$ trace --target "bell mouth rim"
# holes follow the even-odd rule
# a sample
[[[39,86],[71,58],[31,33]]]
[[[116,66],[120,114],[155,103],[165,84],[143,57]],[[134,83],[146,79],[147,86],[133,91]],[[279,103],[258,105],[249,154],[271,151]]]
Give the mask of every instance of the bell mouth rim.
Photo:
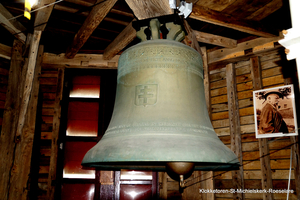
[[[138,161],[124,162],[120,161],[116,162],[110,162],[104,161],[106,162],[90,162],[82,163],[83,168],[93,168],[103,170],[119,170],[123,169],[142,170],[163,171],[167,171],[166,166],[167,163],[178,162],[194,163],[194,170],[205,171],[219,171],[234,170],[238,170],[240,166],[241,166],[239,162],[237,163],[233,163],[211,162],[203,162],[181,161]]]

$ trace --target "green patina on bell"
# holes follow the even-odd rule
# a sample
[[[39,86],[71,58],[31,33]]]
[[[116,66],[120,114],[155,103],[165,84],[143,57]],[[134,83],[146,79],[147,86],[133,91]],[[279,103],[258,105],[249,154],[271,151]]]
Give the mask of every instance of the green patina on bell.
[[[223,144],[214,131],[207,110],[204,93],[203,72],[202,58],[199,53],[190,47],[174,40],[164,39],[155,39],[142,42],[124,51],[119,60],[116,99],[112,118],[108,128],[101,140],[85,156],[82,162],[83,166],[95,167],[105,170],[133,169],[140,170],[150,170],[165,171],[174,163],[194,163],[191,170],[230,170],[239,168],[239,162],[237,156],[227,147]]]

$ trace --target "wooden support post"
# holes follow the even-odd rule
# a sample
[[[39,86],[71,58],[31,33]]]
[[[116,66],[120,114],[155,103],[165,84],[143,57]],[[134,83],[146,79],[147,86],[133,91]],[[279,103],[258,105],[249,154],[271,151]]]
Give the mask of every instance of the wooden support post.
[[[236,84],[236,80],[235,65],[231,63],[231,64],[226,65],[226,73],[227,91],[228,105],[229,123],[231,139],[231,150],[236,154],[238,158],[241,165],[243,161],[242,156],[241,132],[240,122],[239,109],[238,101]],[[233,188],[240,189],[244,189],[243,167],[241,166],[239,170],[232,171],[232,176]],[[234,193],[233,195],[234,199],[244,199],[244,194],[242,193]]]
[[[158,178],[158,172],[152,172],[152,188],[151,186],[152,192],[152,198],[154,199],[158,199],[158,195],[157,192],[159,191]]]
[[[24,128],[25,117],[27,110],[29,102],[30,97],[32,90],[34,75],[36,65],[36,61],[38,52],[39,43],[41,36],[42,31],[34,31],[30,48],[28,59],[28,63],[27,72],[25,76],[25,84],[23,92],[21,104],[19,117],[18,122],[17,130],[15,138],[17,140],[21,137],[23,126]]]
[[[294,143],[294,145],[292,147],[292,152],[293,156],[292,157],[293,161],[294,175],[295,179],[296,191],[297,199],[300,199],[300,160],[299,151],[300,153],[299,144],[299,137],[297,136],[293,136],[291,137],[290,138],[292,143]]]
[[[43,48],[41,47],[38,53],[38,49],[40,34],[38,33],[31,43],[31,44],[28,62],[24,62],[22,55],[22,49],[23,45],[19,42],[15,42],[13,48],[11,64],[10,68],[8,88],[1,136],[0,147],[1,156],[0,157],[1,164],[0,171],[2,175],[0,185],[0,199],[28,199],[29,186],[31,163],[31,159],[35,128],[39,87],[39,77],[41,69],[41,65],[43,53]]]
[[[299,140],[299,136],[291,136],[290,139],[292,144],[295,144],[291,146],[292,150],[292,157],[294,172],[297,199],[300,199],[300,157]],[[293,84],[293,80],[297,79],[296,78],[295,76],[296,76],[292,67],[291,65],[290,67],[288,61],[285,66],[288,67],[288,75],[289,76],[285,77],[284,82],[285,85]],[[297,119],[299,125],[300,119]],[[298,108],[296,107],[297,110],[300,110],[300,108]],[[300,105],[298,103],[296,102],[296,105]],[[296,88],[295,91],[297,92]],[[299,99],[298,102],[300,101]],[[298,132],[299,134],[299,129]],[[297,101],[297,97],[296,100]]]
[[[260,158],[261,167],[262,179],[262,189],[264,189],[268,190],[273,188],[272,181],[272,174],[270,164],[270,158],[268,154],[269,154],[268,139],[264,138],[260,139],[259,140]],[[265,200],[272,200],[273,198],[273,194],[271,193],[264,193],[263,198]]]
[[[194,32],[186,20],[184,20],[184,27],[186,30],[188,34],[186,37],[185,41],[184,39],[186,45],[187,45],[193,48],[200,53],[200,55],[202,54],[201,51],[198,41]]]
[[[11,58],[12,48],[3,44],[0,44],[0,57],[6,59],[10,60]]]
[[[28,199],[29,192],[30,188],[28,184],[29,184],[31,175],[30,174],[32,153],[35,131],[37,108],[39,89],[39,78],[41,71],[41,67],[43,52],[43,46],[40,46],[39,50],[34,56],[38,55],[34,65],[36,66],[33,72],[33,76],[31,82],[31,90],[28,94],[28,102],[26,111],[22,117],[20,109],[19,120],[20,117],[24,118],[23,125],[20,136],[15,136],[20,138],[15,138],[16,145],[14,159],[14,163],[13,167],[15,170],[11,173],[11,177],[10,184],[15,187],[10,187],[9,195],[9,199],[13,200],[16,199],[24,200]],[[25,85],[24,92],[28,84],[25,81]],[[29,56],[28,69],[30,64],[30,58]],[[22,108],[22,103],[20,108]]]
[[[18,121],[19,110],[20,102],[20,98],[18,98],[21,92],[20,89],[19,84],[22,74],[21,75],[23,64],[24,66],[24,60],[22,56],[22,48],[23,44],[19,41],[15,39],[12,49],[12,54],[9,75],[8,86],[6,96],[5,107],[3,117],[3,123],[1,135],[0,140],[0,172],[1,176],[0,181],[0,199],[6,200],[9,196],[10,180],[10,173],[14,170],[13,165],[13,161],[15,146],[14,139],[15,141],[15,134]]]
[[[119,200],[120,198],[120,171],[115,171],[114,183],[115,193],[114,198],[115,196],[115,200]]]
[[[210,84],[209,72],[208,63],[208,59],[207,54],[206,47],[201,47],[201,52],[203,61],[204,81],[204,86],[205,98],[209,116],[211,120],[212,111],[211,110],[211,103]],[[214,189],[214,182],[213,175],[213,171],[210,171],[208,172],[205,171],[201,173],[201,179],[206,181],[202,181],[201,187],[204,189]],[[215,197],[214,193],[205,193],[207,194],[202,194],[202,196],[203,200],[214,199],[215,199]]]
[[[64,76],[64,69],[60,68],[58,71],[57,88],[56,93],[54,110],[53,125],[52,137],[51,148],[50,162],[48,180],[47,198],[48,200],[52,200],[54,199],[55,189],[55,184],[52,184],[56,181],[57,167],[57,159],[59,144],[58,145],[59,133],[60,126],[61,110],[61,101],[63,96]]]
[[[188,35],[185,40],[186,45],[187,45],[193,48],[197,51],[198,51],[201,56],[202,54],[203,59],[204,77],[204,85],[206,102],[208,110],[208,112],[211,118],[211,107],[210,98],[211,100],[210,93],[209,73],[208,68],[208,58],[207,54],[206,49],[205,47],[200,47],[194,32],[191,28],[186,20],[184,20],[184,26],[188,34]],[[206,179],[205,184],[201,184],[202,187],[207,187],[204,189],[213,189],[214,187],[213,173],[212,171],[210,172],[204,172],[201,174],[205,175],[200,178],[205,181]],[[205,199],[215,199],[215,197],[214,193],[207,193],[202,195],[204,200]]]
[[[167,173],[165,172],[159,172],[159,183],[160,187],[159,194],[159,199],[163,200],[167,200]]]
[[[210,93],[209,73],[208,68],[208,60],[206,49],[205,47],[200,47],[195,34],[186,20],[184,20],[184,26],[188,34],[188,35],[185,40],[185,43],[189,46],[193,48],[197,51],[198,51],[201,56],[202,54],[203,59],[204,77],[204,85],[206,102],[208,110],[208,112],[211,118],[211,107],[210,98],[211,100]],[[205,187],[205,189],[214,189],[214,187],[213,172],[211,171],[209,172],[205,172],[201,173],[202,175],[201,179],[206,181],[205,182],[201,184],[200,183],[201,187]],[[215,199],[215,197],[214,193],[205,193],[207,194],[202,194],[204,200],[205,199]]]
[[[261,163],[262,183],[262,189],[264,189],[268,190],[273,188],[272,181],[272,174],[270,164],[270,160],[268,143],[268,139],[264,138],[260,139],[258,139],[259,143],[260,163]],[[257,90],[262,89],[262,81],[261,68],[260,64],[259,57],[252,57],[254,58],[250,58],[251,76],[252,76],[253,86],[253,91]],[[263,195],[263,199],[266,200],[273,199],[273,194],[271,193],[264,193]]]

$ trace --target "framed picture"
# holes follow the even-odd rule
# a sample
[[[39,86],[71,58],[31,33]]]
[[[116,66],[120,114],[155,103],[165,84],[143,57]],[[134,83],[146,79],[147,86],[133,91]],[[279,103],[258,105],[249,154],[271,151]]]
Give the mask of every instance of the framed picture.
[[[295,102],[293,85],[286,85],[279,87],[273,88],[253,91],[254,115],[255,119],[256,134],[256,138],[280,137],[287,136],[293,136],[298,135],[298,131],[297,124]]]

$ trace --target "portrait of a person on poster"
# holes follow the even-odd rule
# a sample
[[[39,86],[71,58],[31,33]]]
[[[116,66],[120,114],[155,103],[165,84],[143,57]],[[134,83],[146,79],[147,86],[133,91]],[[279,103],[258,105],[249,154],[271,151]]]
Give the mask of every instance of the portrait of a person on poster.
[[[295,105],[293,85],[288,85],[269,89],[253,91],[253,96],[255,115],[256,134],[256,138],[278,137],[287,136],[298,135],[297,126],[295,110]]]

